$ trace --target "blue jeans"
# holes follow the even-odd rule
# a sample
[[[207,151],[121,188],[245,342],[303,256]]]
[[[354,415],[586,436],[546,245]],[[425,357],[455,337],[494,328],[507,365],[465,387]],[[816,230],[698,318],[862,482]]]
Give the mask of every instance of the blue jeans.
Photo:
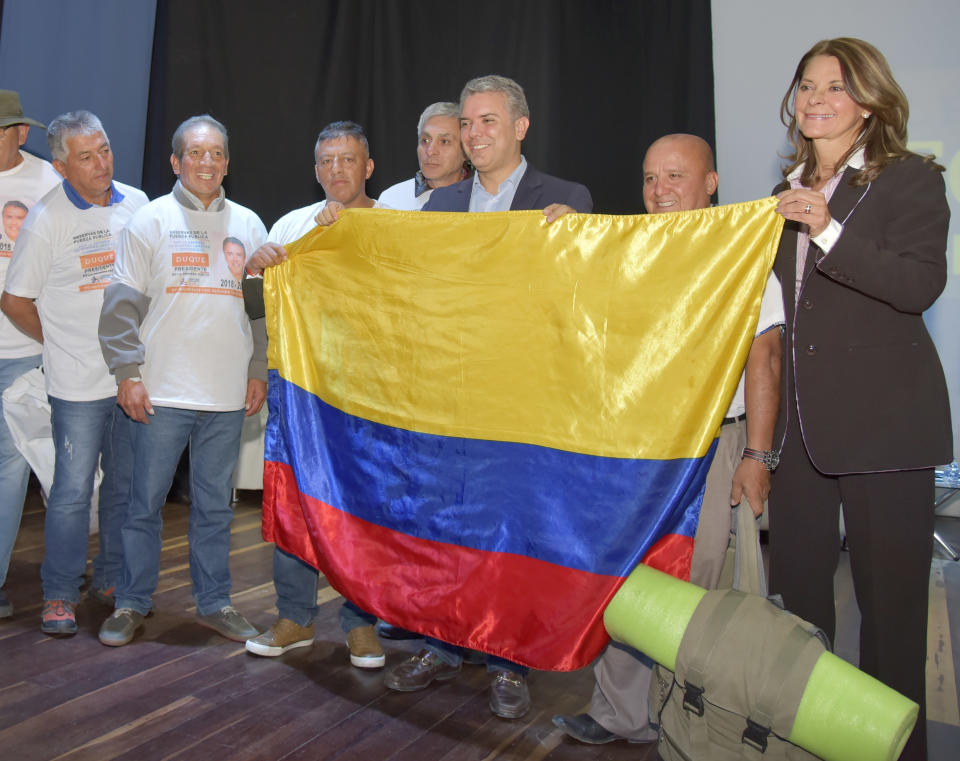
[[[99,536],[100,552],[94,560],[93,586],[104,589],[116,585],[123,562],[120,533],[130,480],[130,450],[121,430],[117,429],[116,418],[119,413],[115,397],[80,402],[63,400],[50,396],[55,457],[54,476],[45,517],[45,553],[41,571],[44,599],[78,602],[86,565],[89,536],[89,514],[95,474],[99,462],[104,472],[99,501]]]
[[[123,574],[115,596],[117,608],[130,608],[144,615],[149,612],[159,576],[162,522],[161,511],[172,483],[181,452],[189,445],[191,500],[188,531],[190,568],[198,614],[208,615],[229,604],[231,583],[229,567],[230,527],[234,514],[230,503],[233,472],[238,458],[244,411],[210,412],[154,406],[155,413],[145,425],[125,418],[130,433],[136,478],[132,482],[128,509],[122,532],[125,561]]]
[[[277,594],[278,615],[305,627],[310,626],[314,621],[318,608],[316,603],[318,572],[309,565],[295,556],[275,547],[273,565],[274,583]],[[358,626],[375,625],[377,618],[346,599],[339,610],[339,619],[342,630],[347,633]]]
[[[317,611],[317,602],[318,572],[300,559],[275,547],[273,561],[273,575],[277,598],[278,617],[290,620],[304,627],[310,626],[314,621]]]
[[[348,633],[354,629],[363,626],[371,626],[375,625],[377,621],[377,617],[360,608],[349,600],[345,600],[340,607],[339,614],[339,622],[343,632]]]
[[[0,589],[4,585],[9,564],[19,528],[30,470],[26,461],[18,451],[10,434],[3,416],[3,403],[0,395]],[[41,364],[41,355],[22,358],[0,359],[0,394],[20,376]]]
[[[433,653],[449,665],[456,666],[462,663],[464,650],[460,647],[431,637],[426,637],[426,649]],[[526,677],[530,668],[490,654],[486,660],[487,672],[510,671]]]

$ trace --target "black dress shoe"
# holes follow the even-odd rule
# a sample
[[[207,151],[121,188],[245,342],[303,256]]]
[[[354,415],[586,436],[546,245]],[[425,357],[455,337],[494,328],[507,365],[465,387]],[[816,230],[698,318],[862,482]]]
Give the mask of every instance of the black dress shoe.
[[[589,744],[604,744],[619,740],[624,740],[625,738],[607,730],[588,714],[581,714],[577,715],[555,715],[552,720],[553,724],[562,730],[569,736],[581,742]]]
[[[463,652],[463,663],[471,665],[484,665],[487,661],[487,654],[480,651],[465,648]]]
[[[423,635],[388,623],[382,620],[377,622],[376,627],[376,634],[382,638],[394,640],[402,640],[421,639]]]
[[[441,681],[455,678],[460,672],[460,664],[452,666],[443,661],[439,656],[427,649],[423,649],[415,655],[387,670],[384,676],[384,685],[390,689],[405,692],[421,690],[435,681]]]
[[[503,718],[512,719],[520,718],[529,711],[531,702],[528,688],[524,676],[513,671],[497,671],[494,675],[494,679],[490,687],[489,707],[494,714]]]

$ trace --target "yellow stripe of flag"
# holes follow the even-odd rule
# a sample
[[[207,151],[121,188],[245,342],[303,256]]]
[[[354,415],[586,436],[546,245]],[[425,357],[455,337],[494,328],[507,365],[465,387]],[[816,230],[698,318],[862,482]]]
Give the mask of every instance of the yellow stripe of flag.
[[[682,213],[628,216],[570,214],[549,225],[539,211],[472,214],[350,210],[329,228],[318,228],[288,248],[290,261],[267,271],[265,289],[271,338],[269,360],[282,376],[351,415],[400,428],[441,435],[528,443],[601,456],[662,459],[703,456],[712,441],[736,386],[754,332],[763,288],[773,261],[783,221],[774,211],[777,199],[769,199]],[[280,324],[297,327],[280,336]]]

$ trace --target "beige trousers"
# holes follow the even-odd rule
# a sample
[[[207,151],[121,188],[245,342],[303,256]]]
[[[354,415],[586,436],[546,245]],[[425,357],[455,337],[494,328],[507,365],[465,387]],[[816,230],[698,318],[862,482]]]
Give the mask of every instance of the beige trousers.
[[[630,740],[643,742],[655,740],[658,732],[649,725],[649,687],[652,676],[651,667],[637,656],[636,651],[611,643],[594,664],[595,684],[589,715],[607,730]],[[733,474],[741,459],[742,450],[746,442],[746,421],[737,421],[722,426],[716,453],[707,475],[704,496],[695,540],[691,571],[691,581],[708,589],[716,588],[726,555],[734,513],[729,502]],[[751,510],[744,502],[743,509]]]

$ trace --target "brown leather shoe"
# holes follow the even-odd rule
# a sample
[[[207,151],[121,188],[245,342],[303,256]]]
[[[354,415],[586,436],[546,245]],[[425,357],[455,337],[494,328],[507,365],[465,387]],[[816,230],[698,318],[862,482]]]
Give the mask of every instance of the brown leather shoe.
[[[490,687],[489,707],[494,714],[503,718],[514,719],[522,717],[530,708],[531,702],[528,688],[524,676],[513,671],[497,671],[494,675],[494,679]]]
[[[427,649],[422,649],[415,655],[387,670],[384,676],[384,683],[386,687],[398,691],[415,691],[425,688],[434,681],[443,681],[455,678],[460,673],[461,665],[451,666],[444,662],[439,656]]]

